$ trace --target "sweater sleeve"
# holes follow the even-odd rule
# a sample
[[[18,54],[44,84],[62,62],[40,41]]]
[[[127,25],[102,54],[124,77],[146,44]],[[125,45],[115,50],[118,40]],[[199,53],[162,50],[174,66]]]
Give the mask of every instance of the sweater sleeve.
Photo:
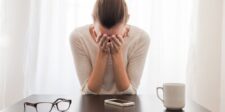
[[[128,88],[129,89],[127,89],[123,91],[118,92],[117,94],[136,94],[136,89],[130,84]]]
[[[150,39],[147,33],[143,31],[142,33],[141,31],[141,35],[140,37],[136,42],[133,47],[131,52],[128,56],[128,60],[127,71],[131,84],[130,88],[128,88],[129,91],[137,93],[136,92],[136,91],[139,85],[142,75],[146,58],[147,54],[148,54],[148,50],[150,42]]]
[[[89,89],[87,85],[87,80],[81,90],[82,92],[82,94],[96,94],[94,95],[98,94],[94,92]]]
[[[91,62],[91,61],[86,52],[85,53],[84,45],[81,40],[81,36],[78,31],[74,31],[74,33],[73,31],[70,37],[70,41],[72,53],[75,65],[77,75],[80,82],[81,88],[82,95],[83,94],[94,94],[94,92],[90,91],[87,87],[87,82],[92,69]]]

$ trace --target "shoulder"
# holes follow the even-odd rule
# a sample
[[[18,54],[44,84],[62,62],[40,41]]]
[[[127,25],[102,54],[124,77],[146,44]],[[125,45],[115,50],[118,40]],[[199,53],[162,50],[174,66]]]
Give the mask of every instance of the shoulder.
[[[81,39],[85,37],[85,33],[86,33],[88,29],[88,25],[86,25],[84,26],[78,27],[73,30],[70,35],[70,42],[76,42],[81,41]]]
[[[140,44],[138,45],[142,44],[149,45],[151,40],[149,34],[144,30],[138,27],[134,26],[131,26],[130,24],[130,32],[131,30],[130,34],[135,41],[136,42]]]

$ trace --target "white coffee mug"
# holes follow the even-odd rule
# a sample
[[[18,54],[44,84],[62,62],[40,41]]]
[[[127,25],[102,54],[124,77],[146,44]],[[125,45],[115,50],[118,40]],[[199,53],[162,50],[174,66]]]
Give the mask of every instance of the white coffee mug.
[[[157,87],[156,91],[157,95],[157,96],[163,103],[166,108],[170,110],[176,110],[184,108],[185,104],[185,85],[181,83],[165,83],[164,82],[163,87]],[[162,99],[159,95],[159,90],[162,90],[163,94],[163,98]]]

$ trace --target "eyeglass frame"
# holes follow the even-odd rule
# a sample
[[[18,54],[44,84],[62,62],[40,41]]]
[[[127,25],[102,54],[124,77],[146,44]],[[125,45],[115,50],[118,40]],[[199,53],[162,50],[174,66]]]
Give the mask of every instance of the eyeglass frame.
[[[62,112],[67,111],[68,111],[71,105],[72,101],[73,100],[62,98],[58,98],[53,102],[38,102],[36,103],[24,102],[24,112],[26,112],[26,106],[31,106],[35,108],[37,112],[38,112],[37,107],[38,104],[44,103],[48,103],[52,104],[52,106],[49,112],[51,112],[54,106],[56,106],[58,111]],[[58,104],[59,103],[61,102],[68,102],[69,103],[69,107],[65,110],[63,110],[63,111],[59,109]]]

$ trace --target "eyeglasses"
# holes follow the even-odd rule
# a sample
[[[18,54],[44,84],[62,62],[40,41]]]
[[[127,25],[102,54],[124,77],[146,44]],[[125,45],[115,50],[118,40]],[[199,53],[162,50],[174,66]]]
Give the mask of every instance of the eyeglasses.
[[[68,111],[72,102],[72,101],[67,99],[61,98],[56,99],[54,102],[39,102],[35,103],[25,102],[24,105],[24,112],[26,112],[26,106],[30,106],[35,108],[36,112],[51,112],[54,106],[55,107],[56,107],[59,112],[63,112]]]

